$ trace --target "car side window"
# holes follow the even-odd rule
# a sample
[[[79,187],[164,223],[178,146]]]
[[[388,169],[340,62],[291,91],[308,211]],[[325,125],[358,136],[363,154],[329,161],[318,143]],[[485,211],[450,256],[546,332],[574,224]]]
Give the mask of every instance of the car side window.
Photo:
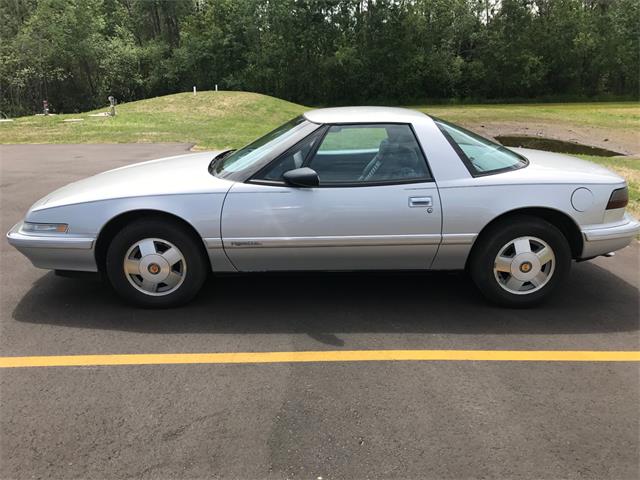
[[[403,124],[374,124],[360,125],[334,125],[329,128],[316,152],[314,153],[307,166],[316,171],[320,180],[320,186],[347,184],[369,184],[419,181],[431,179],[425,159],[410,126]]]
[[[275,181],[282,181],[282,176],[287,171],[302,167],[306,158],[316,145],[322,136],[322,129],[313,133],[297,144],[282,155],[254,177],[256,180]]]

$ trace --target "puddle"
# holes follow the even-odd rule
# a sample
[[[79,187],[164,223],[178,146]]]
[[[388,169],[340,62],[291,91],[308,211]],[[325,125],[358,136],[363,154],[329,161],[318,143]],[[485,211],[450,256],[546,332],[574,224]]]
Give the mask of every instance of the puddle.
[[[504,146],[513,147],[521,147],[553,152],[572,154],[580,154],[609,157],[616,156],[620,156],[624,154],[606,149],[584,145],[572,142],[558,140],[540,137],[503,135],[494,137]]]

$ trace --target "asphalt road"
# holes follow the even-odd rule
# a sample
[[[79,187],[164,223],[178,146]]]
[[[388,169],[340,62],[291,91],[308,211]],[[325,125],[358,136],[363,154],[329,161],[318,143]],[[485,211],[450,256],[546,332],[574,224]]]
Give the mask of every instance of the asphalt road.
[[[638,363],[433,361],[240,365],[175,365],[6,369],[0,371],[0,478],[294,478],[317,479],[403,478],[555,478],[632,479],[640,477],[640,379]],[[569,284],[543,309],[517,311],[487,306],[462,274],[230,276],[212,279],[194,303],[180,310],[150,311],[126,307],[100,282],[60,278],[35,268],[3,240],[0,247],[0,356],[88,354],[388,349],[639,350],[639,243],[613,257],[574,265]],[[35,200],[59,186],[97,172],[128,163],[186,151],[187,145],[4,146],[0,146],[0,225],[5,233]]]

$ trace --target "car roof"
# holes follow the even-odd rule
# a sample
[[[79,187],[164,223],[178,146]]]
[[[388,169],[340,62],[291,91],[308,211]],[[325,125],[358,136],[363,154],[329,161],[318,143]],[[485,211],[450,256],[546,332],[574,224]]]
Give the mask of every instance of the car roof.
[[[312,110],[304,113],[304,117],[311,122],[320,124],[333,123],[413,123],[426,120],[428,117],[424,113],[405,108],[389,107],[359,106],[357,107],[347,107],[327,108]]]

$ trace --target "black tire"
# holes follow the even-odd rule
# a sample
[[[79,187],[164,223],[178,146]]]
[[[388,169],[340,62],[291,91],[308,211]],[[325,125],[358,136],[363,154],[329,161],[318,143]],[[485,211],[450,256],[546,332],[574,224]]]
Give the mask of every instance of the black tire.
[[[570,270],[572,257],[570,248],[566,238],[559,229],[552,224],[540,218],[522,215],[511,217],[507,220],[497,223],[481,234],[472,252],[469,264],[469,271],[474,282],[482,294],[490,301],[502,306],[518,308],[524,308],[534,306],[547,299],[553,292],[566,278]],[[503,286],[497,277],[501,278],[504,285],[511,274],[498,272],[494,274],[494,266],[498,255],[504,247],[514,240],[523,237],[530,237],[544,241],[550,246],[555,257],[553,268],[547,281],[538,289],[531,283],[526,283],[520,288],[529,288],[533,290],[529,293],[512,293]],[[547,268],[551,268],[551,264],[547,264]],[[529,265],[522,268],[531,268]],[[531,244],[535,245],[535,240]]]
[[[125,300],[135,305],[146,308],[168,308],[182,305],[190,301],[197,295],[206,279],[209,269],[206,257],[198,240],[180,224],[171,220],[151,219],[134,221],[127,225],[115,235],[107,251],[106,262],[106,272],[108,280],[116,292]],[[125,273],[124,264],[125,258],[132,247],[144,239],[159,239],[161,242],[152,242],[160,249],[171,243],[181,255],[180,262],[176,264],[183,272],[178,272],[182,278],[179,284],[172,289],[165,285],[166,292],[153,294],[142,291],[142,286],[135,288],[136,279],[143,280],[141,276],[130,276]],[[149,272],[157,268],[149,266]],[[140,257],[142,252],[138,250]]]

